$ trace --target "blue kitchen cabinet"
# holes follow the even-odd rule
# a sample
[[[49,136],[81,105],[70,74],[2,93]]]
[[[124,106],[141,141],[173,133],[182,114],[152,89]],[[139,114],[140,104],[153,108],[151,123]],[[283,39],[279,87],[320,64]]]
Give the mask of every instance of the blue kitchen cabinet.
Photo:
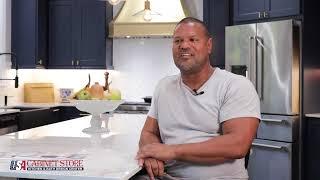
[[[320,177],[319,165],[320,157],[319,150],[320,152],[320,144],[319,140],[320,136],[320,118],[318,117],[306,117],[306,127],[304,137],[303,155],[304,163],[303,161],[304,174],[303,179],[306,180],[312,180],[316,178],[314,177]]]
[[[204,0],[203,3],[203,19],[208,28],[209,31],[213,38],[213,50],[210,56],[210,61],[213,66],[217,66],[221,68],[224,68],[225,60],[225,26],[231,25],[230,24],[230,15],[229,17],[230,9],[230,1],[228,0]]]
[[[270,0],[268,5],[267,8],[268,13],[269,11],[269,16],[267,13],[267,17],[273,18],[274,17],[279,17],[290,16],[299,15],[300,13],[300,0]]]
[[[265,10],[265,1],[267,0],[234,0],[234,21],[253,20],[257,19],[262,18],[261,12],[262,14]]]
[[[18,59],[18,64],[19,68],[28,68],[45,67],[48,60],[47,55],[47,1],[39,0],[30,0],[26,1],[16,0],[12,0],[12,31],[11,35],[12,43],[11,51],[17,55]]]
[[[60,121],[63,121],[77,118],[90,115],[90,114],[87,113],[79,110],[76,107],[72,106],[61,106],[60,109],[61,109],[60,116]]]
[[[75,53],[75,43],[72,31],[76,30],[75,24],[77,23],[73,20],[76,16],[75,11],[75,1],[70,0],[66,0],[60,1],[50,0],[49,3],[49,58],[50,60],[48,64],[48,68],[55,68],[53,67],[59,68],[63,67],[68,68],[73,68],[74,63],[75,59],[74,55]]]
[[[80,61],[76,63],[82,68],[90,67],[93,68],[105,68],[111,66],[111,55],[110,50],[112,50],[112,39],[108,38],[107,25],[107,21],[110,21],[112,18],[112,7],[108,3],[101,1],[83,0],[83,3],[80,7],[80,11],[79,15],[81,16],[80,21],[80,26],[81,31],[82,32],[78,31],[79,35],[78,43],[78,51],[79,49],[77,60]],[[109,53],[107,59],[109,60],[106,65],[106,47]],[[106,11],[108,14],[106,19]],[[105,10],[108,9],[108,11]]]
[[[233,18],[234,22],[244,21],[257,20],[262,20],[270,18],[282,17],[298,15],[300,14],[300,0],[234,0],[233,3]]]
[[[81,0],[49,0],[49,61],[48,68],[71,69],[75,68],[88,69],[104,69],[112,65],[112,39],[107,38],[108,34],[106,23],[112,19],[112,7],[103,1]]]

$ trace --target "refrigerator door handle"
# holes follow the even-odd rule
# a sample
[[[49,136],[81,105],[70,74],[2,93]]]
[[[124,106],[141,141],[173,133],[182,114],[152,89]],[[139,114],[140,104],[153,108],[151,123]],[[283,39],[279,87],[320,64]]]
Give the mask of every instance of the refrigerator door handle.
[[[286,123],[288,121],[281,119],[282,120],[278,119],[273,119],[261,118],[261,121],[268,122],[282,123]]]
[[[253,77],[255,74],[252,68],[253,67],[255,66],[251,63],[254,61],[255,55],[255,50],[253,50],[253,43],[252,43],[254,39],[254,37],[253,36],[249,36],[249,59],[248,68],[246,72],[246,76],[254,85],[256,88],[256,82],[254,77]]]
[[[256,40],[260,46],[264,48],[265,49],[266,48],[263,43],[263,39],[261,37],[257,36],[256,35]]]
[[[256,79],[256,86],[257,92],[259,96],[260,100],[263,100],[263,71],[264,53],[264,49],[265,47],[263,43],[263,39],[262,38],[258,36],[254,36],[255,42],[255,57]],[[261,61],[258,61],[258,49],[260,45],[262,47],[260,56],[261,57]],[[260,73],[260,76],[258,76],[258,73]],[[257,78],[261,77],[260,78],[260,79]],[[261,72],[258,72],[259,71]]]
[[[269,145],[268,144],[256,143],[255,144],[253,141],[252,146],[262,147],[267,148],[269,148],[281,150],[288,151],[288,148],[284,146]]]

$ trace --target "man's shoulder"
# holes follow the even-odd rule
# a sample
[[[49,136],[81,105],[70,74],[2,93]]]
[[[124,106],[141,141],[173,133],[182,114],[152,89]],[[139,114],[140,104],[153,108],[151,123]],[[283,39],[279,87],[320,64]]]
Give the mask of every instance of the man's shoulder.
[[[158,84],[162,86],[172,85],[178,83],[180,79],[180,75],[176,74],[178,75],[173,75],[167,76],[161,79]]]
[[[216,74],[216,79],[220,80],[224,82],[228,82],[231,83],[235,81],[246,82],[250,82],[247,78],[241,75],[235,74],[225,70],[222,70],[218,68],[215,70],[217,71]]]

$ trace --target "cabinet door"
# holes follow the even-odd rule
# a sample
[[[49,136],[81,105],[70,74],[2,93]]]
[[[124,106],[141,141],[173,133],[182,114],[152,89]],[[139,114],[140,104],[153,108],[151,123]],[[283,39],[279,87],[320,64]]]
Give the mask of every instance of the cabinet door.
[[[265,9],[266,1],[269,1],[267,0],[234,0],[234,21],[235,21],[255,20],[261,18],[261,15],[259,18],[259,13],[261,13],[265,11]]]
[[[250,152],[248,167],[248,173],[251,180],[292,180],[292,174],[293,168],[292,170],[293,157],[297,155],[293,153],[292,148],[293,148],[291,143],[287,143],[274,141],[270,141],[255,139],[252,145]],[[297,177],[293,177],[294,180]]]
[[[64,107],[60,107],[61,110],[60,115],[60,121],[70,120],[71,119],[78,118],[84,116],[91,115],[85,112],[83,112],[79,110],[75,107],[71,106],[66,106]]]
[[[107,37],[106,28],[106,14],[109,18],[110,21],[112,17],[112,7],[107,5],[104,1],[88,0],[51,0],[49,6],[49,68],[83,68],[85,69],[106,68],[106,50],[109,52],[107,57],[111,59],[112,43],[107,42],[109,48],[106,48],[106,35]],[[106,13],[106,6],[108,6],[108,13]]]
[[[312,180],[316,177],[320,177],[319,165],[320,157],[320,140],[319,142],[320,136],[320,119],[318,118],[307,118],[306,120],[305,118],[307,126],[304,139],[303,154],[304,158],[303,167],[305,173],[303,179],[306,180]]]
[[[46,1],[33,0],[25,1],[17,0],[13,0],[12,3],[12,52],[17,54],[19,68],[34,68],[38,65],[42,66],[45,65],[47,50],[45,45],[47,41],[46,29],[46,14],[45,16],[46,10],[45,11]]]
[[[269,17],[281,17],[286,16],[299,15],[300,13],[300,1],[298,0],[268,0],[269,3],[267,7],[266,11],[269,11],[268,16]]]
[[[75,59],[73,55],[75,51],[76,46],[74,41],[72,40],[76,38],[74,31],[80,30],[75,27],[75,5],[73,0],[60,0],[58,1],[54,0],[50,0],[49,3],[49,63],[48,68],[73,68],[74,62]]]
[[[37,51],[36,53],[38,56],[36,60],[36,65],[46,67],[48,62],[48,1],[38,0],[37,0],[38,4],[38,16],[36,25],[38,34],[37,39],[38,44],[37,47]]]
[[[45,125],[52,123],[53,122],[50,122],[52,117],[52,113],[50,109],[49,108],[46,108],[42,109],[34,109],[22,111],[19,113],[18,128],[19,131],[23,130],[37,127]]]
[[[102,1],[80,0],[79,11],[79,21],[78,26],[80,31],[76,32],[79,38],[75,39],[77,46],[76,65],[81,68],[91,68],[89,67],[104,68],[106,65],[106,3]]]
[[[204,0],[203,2],[204,21],[207,26],[210,33],[213,37],[213,47],[212,52],[210,57],[210,61],[213,66],[216,66],[224,68],[225,62],[225,27],[229,25],[229,13],[230,9],[229,4],[229,0]]]
[[[62,114],[60,109],[62,108],[58,107],[53,107],[55,108],[50,108],[51,114],[49,121],[48,119],[48,124],[52,124],[55,123],[63,121],[61,120]]]

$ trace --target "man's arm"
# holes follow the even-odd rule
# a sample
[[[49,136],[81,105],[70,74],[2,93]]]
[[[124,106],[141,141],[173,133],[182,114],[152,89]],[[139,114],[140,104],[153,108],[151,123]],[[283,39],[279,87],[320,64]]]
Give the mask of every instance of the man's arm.
[[[155,143],[161,143],[159,128],[157,121],[157,120],[149,116],[148,116],[145,123],[140,136],[139,147],[141,147],[148,144]]]
[[[139,147],[141,148],[146,145],[148,144],[157,143],[161,143],[159,128],[157,121],[157,120],[148,116],[145,123],[140,136]],[[154,176],[163,176],[164,174],[164,162],[160,160],[153,158],[138,158],[139,164],[139,165],[144,166],[150,178],[151,179],[155,179]]]
[[[222,125],[223,135],[215,137],[203,142],[174,145],[150,144],[145,146],[139,151],[138,156],[142,158],[147,157],[151,157],[165,161],[168,160],[174,160],[187,161],[191,162],[204,164],[211,163],[217,163],[222,162],[227,160],[238,159],[244,157],[249,149],[253,140],[255,137],[259,122],[257,118],[247,117],[240,118],[236,118],[225,121]]]

